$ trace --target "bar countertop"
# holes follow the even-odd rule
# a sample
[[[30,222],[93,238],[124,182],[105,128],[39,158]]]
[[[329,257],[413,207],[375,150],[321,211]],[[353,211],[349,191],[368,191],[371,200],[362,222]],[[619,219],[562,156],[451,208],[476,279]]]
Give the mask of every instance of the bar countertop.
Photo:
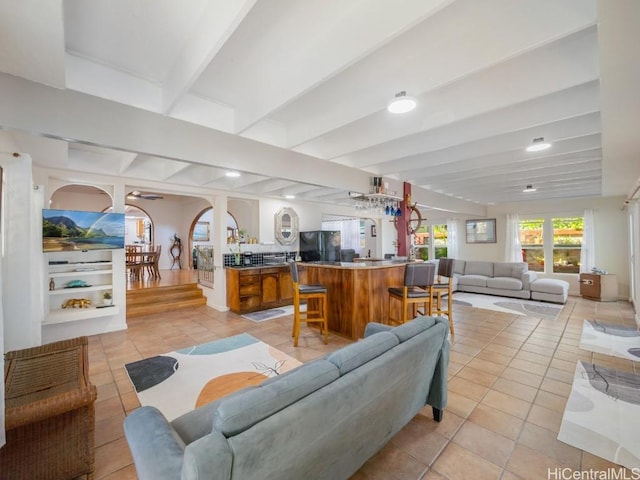
[[[357,262],[336,262],[328,261],[306,262],[300,262],[299,265],[302,265],[316,267],[322,267],[344,269],[382,268],[395,267],[400,265],[402,266],[406,264],[406,261],[394,261],[390,260],[380,261],[369,261],[361,260]]]

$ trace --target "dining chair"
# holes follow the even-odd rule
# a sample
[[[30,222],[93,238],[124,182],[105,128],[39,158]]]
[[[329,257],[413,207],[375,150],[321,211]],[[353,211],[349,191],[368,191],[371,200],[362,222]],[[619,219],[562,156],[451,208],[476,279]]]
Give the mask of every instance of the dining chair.
[[[327,294],[327,287],[319,285],[300,284],[298,270],[296,262],[291,259],[289,266],[291,272],[293,284],[294,318],[292,336],[294,339],[294,347],[298,347],[298,341],[301,323],[320,323],[324,334],[324,343],[328,344]],[[317,309],[310,310],[310,305],[308,301],[306,311],[301,311],[301,301],[307,301],[310,300],[317,300],[311,305],[317,305]]]
[[[392,287],[388,288],[389,298],[388,302],[389,310],[389,321],[391,324],[406,323],[408,319],[407,310],[410,305],[413,310],[413,319],[416,315],[416,307],[420,305],[424,305],[424,314],[432,315],[433,311],[433,288],[435,273],[435,265],[430,263],[409,263],[405,265],[404,280],[404,285],[400,287]],[[393,298],[401,302],[401,313],[399,321],[391,317],[391,301]]]
[[[454,258],[440,258],[438,262],[437,278],[433,286],[434,298],[436,305],[435,310],[437,315],[446,315],[449,321],[451,335],[454,336],[453,306],[453,302]],[[446,298],[447,302],[446,308],[443,307],[443,298]]]
[[[127,245],[125,248],[125,254],[126,268],[128,273],[131,280],[137,280],[141,278],[142,263],[140,254],[141,246],[135,245]]]

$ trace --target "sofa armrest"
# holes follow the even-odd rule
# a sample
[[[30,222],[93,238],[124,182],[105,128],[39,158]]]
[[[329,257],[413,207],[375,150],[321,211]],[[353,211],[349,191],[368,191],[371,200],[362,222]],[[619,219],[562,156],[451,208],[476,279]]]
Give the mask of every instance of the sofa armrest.
[[[450,341],[448,333],[448,321],[446,327],[446,332],[439,357],[435,368],[426,404],[431,405],[434,410],[434,419],[439,422],[443,416],[441,412],[446,407],[447,401],[448,375],[448,368],[450,352]],[[436,410],[440,411],[438,419],[437,417]]]
[[[203,479],[216,480],[229,480],[231,477],[231,472],[233,464],[233,454],[226,438],[222,433],[214,429],[211,433],[195,441],[186,447],[182,471],[182,480],[199,480]]]
[[[537,272],[533,271],[525,271],[522,276],[523,290],[530,290],[530,287],[531,283],[537,279]]]
[[[184,443],[161,412],[154,407],[145,406],[135,410],[124,420],[124,431],[134,462],[139,480],[173,480],[181,478],[181,473],[185,447]]]
[[[366,338],[371,335],[381,332],[391,330],[393,327],[379,323],[375,322],[371,322],[366,325],[364,333],[364,338]]]

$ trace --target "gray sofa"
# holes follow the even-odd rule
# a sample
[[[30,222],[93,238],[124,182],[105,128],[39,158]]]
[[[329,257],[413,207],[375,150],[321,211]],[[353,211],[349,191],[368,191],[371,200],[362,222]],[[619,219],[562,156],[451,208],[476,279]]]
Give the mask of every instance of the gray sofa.
[[[531,299],[531,285],[537,278],[537,273],[529,270],[526,262],[499,262],[454,260],[454,276],[455,282],[454,287],[456,291],[487,294],[525,299]]]
[[[129,414],[124,423],[125,433],[140,480],[197,479],[281,480],[288,479],[347,479],[381,448],[427,404],[433,407],[434,418],[439,421],[447,398],[447,368],[449,357],[448,320],[438,317],[419,317],[396,328],[374,323],[367,325],[364,339],[267,381],[258,386],[244,389],[186,414],[169,423],[155,407],[142,407]]]

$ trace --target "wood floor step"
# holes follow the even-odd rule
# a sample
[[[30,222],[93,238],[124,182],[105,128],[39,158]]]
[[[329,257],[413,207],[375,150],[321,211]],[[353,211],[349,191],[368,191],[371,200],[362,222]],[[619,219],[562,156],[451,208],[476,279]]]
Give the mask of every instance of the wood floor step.
[[[133,317],[183,309],[206,305],[206,297],[203,296],[195,298],[177,301],[150,303],[134,305],[127,305],[126,311],[126,315],[128,318]]]
[[[136,305],[152,303],[166,303],[203,297],[203,293],[201,289],[194,290],[190,289],[190,290],[166,292],[155,292],[142,295],[133,295],[127,294],[127,305]]]
[[[160,286],[127,291],[126,304],[127,302],[126,313],[127,317],[133,317],[205,305],[207,300],[197,283],[186,283],[179,285]]]

